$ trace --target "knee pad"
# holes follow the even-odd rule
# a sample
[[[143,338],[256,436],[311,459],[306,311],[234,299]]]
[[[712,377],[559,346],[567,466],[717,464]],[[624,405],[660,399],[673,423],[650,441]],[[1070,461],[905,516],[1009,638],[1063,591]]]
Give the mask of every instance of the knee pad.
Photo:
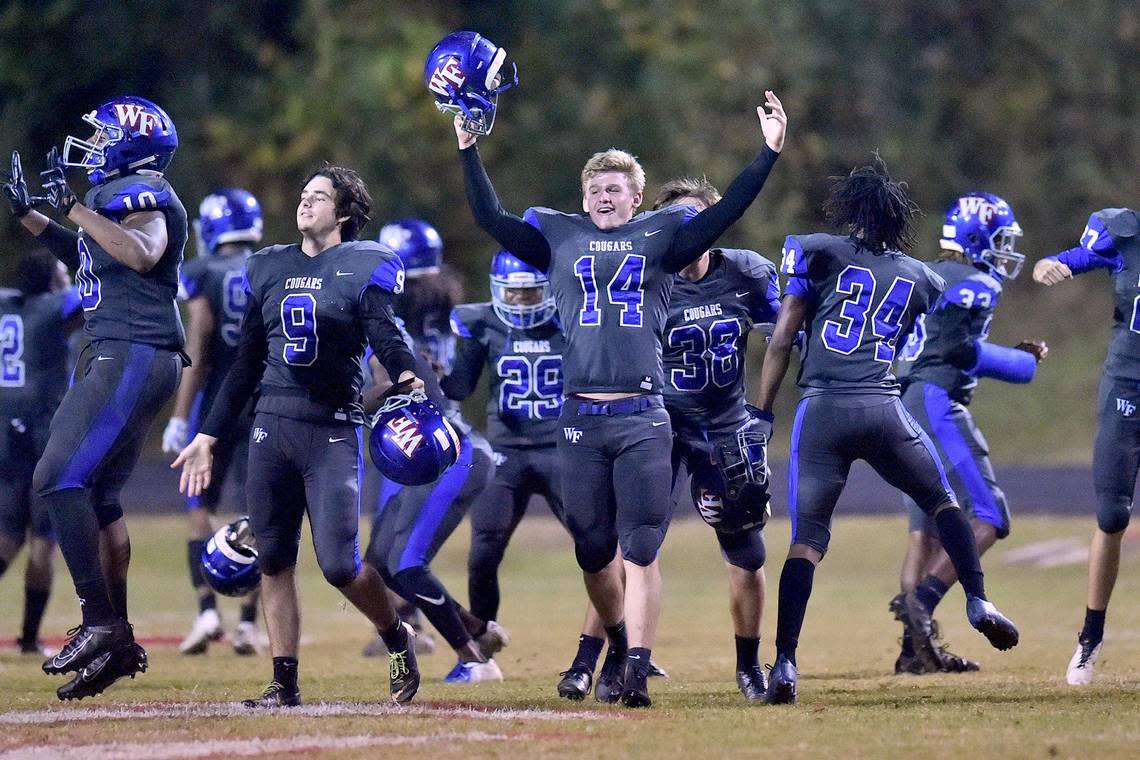
[[[95,502],[94,509],[99,528],[103,529],[122,518],[124,513],[120,502],[116,501],[107,502]]]
[[[1132,507],[1132,502],[1129,498],[1122,496],[1114,496],[1112,497],[1102,497],[1098,500],[1097,519],[1098,528],[1108,534],[1118,533],[1126,529],[1129,524]]]
[[[597,573],[604,569],[613,559],[617,548],[617,539],[611,536],[592,536],[582,540],[575,539],[575,555],[580,568],[587,573]]]
[[[657,557],[658,552],[663,542],[665,533],[663,526],[654,526],[645,525],[632,528],[621,538],[622,554],[624,559],[642,567],[650,565]]]
[[[292,568],[296,565],[298,542],[285,540],[267,531],[257,534],[258,560],[263,574],[271,576]]]
[[[339,589],[349,585],[357,576],[361,569],[362,565],[358,557],[354,555],[352,558],[339,558],[320,564],[321,570],[327,582],[332,586]]]
[[[755,572],[762,568],[766,561],[766,549],[762,533],[758,531],[729,534],[717,532],[717,538],[726,561],[731,565],[750,572]]]

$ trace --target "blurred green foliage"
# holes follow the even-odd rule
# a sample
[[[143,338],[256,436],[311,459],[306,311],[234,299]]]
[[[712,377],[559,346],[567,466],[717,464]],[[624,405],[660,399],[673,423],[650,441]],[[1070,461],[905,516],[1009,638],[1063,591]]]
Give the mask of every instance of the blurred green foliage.
[[[357,167],[369,181],[376,203],[372,234],[384,219],[412,215],[428,219],[443,233],[450,261],[466,276],[472,299],[486,298],[485,270],[494,244],[475,227],[465,203],[450,120],[435,110],[422,82],[422,59],[439,37],[456,28],[475,28],[506,48],[519,63],[521,86],[503,96],[495,133],[481,141],[482,152],[505,205],[516,213],[531,204],[577,209],[579,167],[592,152],[617,144],[641,156],[651,187],[677,174],[704,174],[723,187],[762,144],[754,110],[767,87],[778,91],[790,116],[789,139],[784,156],[760,200],[723,242],[776,256],[784,234],[824,228],[819,209],[830,176],[846,171],[878,149],[927,213],[919,257],[935,256],[942,208],[959,193],[985,187],[1010,201],[1027,233],[1021,246],[1033,260],[1074,244],[1091,209],[1140,203],[1140,6],[1128,0],[1076,3],[1053,0],[800,0],[567,0],[487,2],[315,0],[184,3],[176,0],[9,0],[0,7],[0,150],[21,149],[30,172],[50,146],[83,128],[78,116],[116,93],[136,93],[160,102],[175,119],[182,144],[168,174],[189,208],[214,186],[244,185],[262,199],[269,241],[292,240],[294,199],[307,172],[325,160]],[[1010,285],[993,336],[1000,341],[1043,336],[1054,350],[1031,388],[985,387],[975,407],[999,458],[1039,461],[1088,457],[1096,385],[1111,313],[1108,285],[1098,274],[1047,292],[1023,277]],[[0,222],[0,275],[33,243],[6,214]],[[795,394],[782,398],[783,419]]]

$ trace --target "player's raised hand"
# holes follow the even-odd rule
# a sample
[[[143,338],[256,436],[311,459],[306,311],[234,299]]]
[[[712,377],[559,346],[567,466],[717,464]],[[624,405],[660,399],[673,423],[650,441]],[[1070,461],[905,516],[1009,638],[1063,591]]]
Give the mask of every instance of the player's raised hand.
[[[23,172],[21,160],[18,151],[13,151],[11,155],[11,171],[1,187],[14,215],[18,218],[22,218],[37,206],[46,201],[44,197],[32,196],[29,192]]]
[[[198,496],[210,485],[212,472],[212,448],[218,439],[214,437],[199,433],[181,452],[170,466],[173,469],[182,468],[179,491],[189,496]]]
[[[1025,340],[1017,344],[1015,348],[1019,350],[1024,351],[1033,355],[1039,364],[1048,354],[1049,348],[1044,341]]]
[[[1060,261],[1053,259],[1042,259],[1035,264],[1033,272],[1033,280],[1046,286],[1053,286],[1067,279],[1071,279],[1073,275],[1069,267]]]
[[[40,173],[44,190],[47,194],[47,201],[52,207],[62,211],[66,216],[77,202],[77,198],[68,183],[63,163],[57,148],[53,147],[47,157],[47,169]]]
[[[477,135],[471,133],[463,128],[463,124],[464,118],[460,115],[456,115],[453,122],[458,141],[459,149],[462,150],[470,147],[476,143]]]
[[[766,100],[765,104],[757,107],[757,112],[766,143],[774,152],[779,153],[783,147],[787,125],[787,117],[781,102],[773,91],[767,90],[765,94]],[[766,112],[765,108],[770,109],[771,113]]]

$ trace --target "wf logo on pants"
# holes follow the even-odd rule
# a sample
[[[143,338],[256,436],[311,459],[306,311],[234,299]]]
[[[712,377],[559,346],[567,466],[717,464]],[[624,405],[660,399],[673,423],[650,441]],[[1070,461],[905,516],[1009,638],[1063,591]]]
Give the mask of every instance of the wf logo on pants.
[[[578,443],[584,432],[576,428],[567,427],[563,429],[566,440],[572,443]]]
[[[1116,398],[1116,409],[1124,417],[1133,417],[1136,411],[1137,406],[1126,399],[1120,398]]]

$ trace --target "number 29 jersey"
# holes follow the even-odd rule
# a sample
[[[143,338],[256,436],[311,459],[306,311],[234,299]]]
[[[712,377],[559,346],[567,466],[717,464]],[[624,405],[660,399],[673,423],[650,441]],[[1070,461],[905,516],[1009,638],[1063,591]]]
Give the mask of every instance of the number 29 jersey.
[[[945,281],[922,262],[894,250],[873,251],[856,238],[822,234],[786,237],[782,255],[781,271],[788,276],[786,294],[805,298],[809,305],[805,321],[806,335],[798,380],[805,397],[822,393],[872,393],[898,395],[899,385],[891,371],[898,341],[908,336],[918,316],[932,311],[945,288]]]

